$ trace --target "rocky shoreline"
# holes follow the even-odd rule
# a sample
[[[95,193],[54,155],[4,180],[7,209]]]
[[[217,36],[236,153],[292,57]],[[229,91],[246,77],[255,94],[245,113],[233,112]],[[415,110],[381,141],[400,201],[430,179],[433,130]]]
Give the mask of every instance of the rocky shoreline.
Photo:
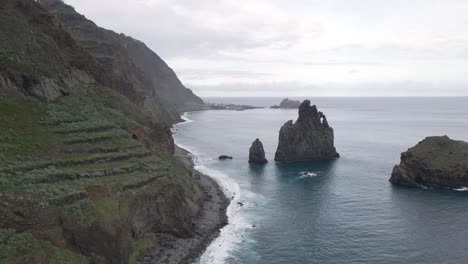
[[[219,234],[221,228],[228,224],[228,220],[226,210],[230,203],[229,199],[225,196],[222,190],[216,182],[208,176],[194,169],[193,155],[188,151],[177,146],[175,148],[175,155],[179,162],[186,168],[191,171],[192,175],[198,182],[205,195],[205,199],[201,204],[201,210],[198,217],[193,220],[194,236],[190,238],[178,238],[169,234],[165,234],[159,238],[159,244],[148,251],[140,257],[138,263],[153,264],[163,263],[168,264],[192,263],[201,256],[207,247]]]

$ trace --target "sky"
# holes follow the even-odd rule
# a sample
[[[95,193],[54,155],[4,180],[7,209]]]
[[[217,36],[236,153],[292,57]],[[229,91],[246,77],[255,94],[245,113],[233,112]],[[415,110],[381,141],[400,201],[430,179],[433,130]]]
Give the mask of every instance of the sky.
[[[256,0],[64,0],[100,26],[131,36],[144,42],[170,65],[184,84],[200,96],[413,96],[468,96],[468,0]]]

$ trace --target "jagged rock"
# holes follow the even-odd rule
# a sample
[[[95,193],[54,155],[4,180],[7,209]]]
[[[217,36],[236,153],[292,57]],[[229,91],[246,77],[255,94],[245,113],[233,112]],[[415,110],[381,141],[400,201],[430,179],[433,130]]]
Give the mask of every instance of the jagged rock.
[[[310,106],[310,100],[305,100],[299,108],[299,116],[295,124],[292,120],[285,123],[281,128],[279,135],[279,143],[275,157],[275,161],[280,162],[291,162],[334,159],[340,157],[334,146],[334,131],[329,125],[325,115],[317,110],[316,106]]]
[[[433,187],[459,188],[468,186],[468,142],[452,140],[446,136],[440,137],[428,137],[411,148],[401,154],[401,163],[394,167],[390,181],[395,184],[411,187],[422,187],[426,186]]]
[[[249,163],[252,163],[263,164],[268,162],[265,157],[265,153],[262,142],[257,138],[252,144],[249,151]]]
[[[220,160],[224,160],[233,159],[231,156],[223,155],[221,155],[221,157],[220,155],[218,159]]]
[[[292,109],[299,108],[299,107],[301,104],[301,102],[299,101],[290,100],[289,98],[284,98],[286,99],[283,99],[279,106],[275,105],[270,108],[276,109],[280,108],[281,109]]]

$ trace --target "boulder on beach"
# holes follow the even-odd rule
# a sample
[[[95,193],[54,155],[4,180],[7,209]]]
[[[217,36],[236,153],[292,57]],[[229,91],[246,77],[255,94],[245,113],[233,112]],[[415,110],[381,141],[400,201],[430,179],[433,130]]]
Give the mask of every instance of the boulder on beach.
[[[339,157],[334,145],[334,133],[333,128],[329,126],[326,116],[321,112],[318,111],[316,106],[311,106],[309,100],[305,100],[299,108],[299,116],[295,124],[292,120],[287,122],[281,127],[279,135],[279,143],[275,157],[275,161],[280,162],[292,162],[335,159]]]
[[[252,144],[249,150],[249,163],[262,164],[264,164],[268,162],[266,158],[265,157],[265,153],[262,142],[257,138]]]
[[[220,160],[224,160],[233,159],[233,157],[225,155],[222,155],[217,158]]]
[[[429,187],[456,188],[468,187],[468,142],[453,140],[446,136],[440,136],[438,137],[427,137],[416,145],[401,154],[401,163],[394,167],[390,181],[394,184],[411,187]]]

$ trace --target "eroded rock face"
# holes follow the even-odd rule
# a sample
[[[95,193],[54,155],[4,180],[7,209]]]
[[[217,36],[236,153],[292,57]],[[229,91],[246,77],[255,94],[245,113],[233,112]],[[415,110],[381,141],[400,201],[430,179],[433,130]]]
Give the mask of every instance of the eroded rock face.
[[[280,108],[281,109],[291,109],[300,108],[298,107],[302,104],[301,103],[300,101],[291,100],[288,98],[284,98],[286,99],[283,99],[279,106],[277,105],[271,107],[271,108],[276,109]]]
[[[299,108],[301,104],[301,102],[300,101],[290,100],[288,97],[281,102],[279,106],[280,108],[289,109]]]
[[[262,164],[264,164],[268,162],[266,158],[265,157],[265,153],[262,142],[257,138],[252,144],[249,151],[249,163]]]
[[[452,140],[446,136],[440,137],[428,137],[411,148],[401,154],[401,163],[394,167],[390,181],[395,184],[411,187],[422,187],[426,186],[431,187],[459,188],[468,186],[468,142]]]
[[[317,110],[316,106],[310,106],[310,100],[305,100],[299,108],[299,116],[295,124],[292,120],[285,123],[281,128],[279,135],[279,143],[275,157],[275,161],[280,162],[293,162],[302,161],[325,160],[338,158],[339,156],[334,146],[334,134],[333,130],[329,125],[325,115]]]

